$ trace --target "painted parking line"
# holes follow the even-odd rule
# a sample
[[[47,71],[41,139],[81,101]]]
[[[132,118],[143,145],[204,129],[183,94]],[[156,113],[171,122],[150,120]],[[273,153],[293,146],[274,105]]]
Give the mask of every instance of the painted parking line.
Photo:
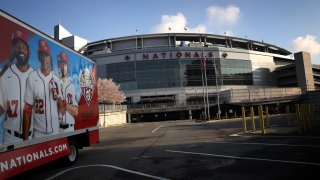
[[[320,166],[320,164],[318,163],[305,162],[297,161],[278,160],[273,159],[255,158],[246,157],[232,156],[227,155],[213,154],[203,153],[193,152],[183,151],[169,150],[165,150],[166,152],[177,153],[184,154],[188,154],[204,156],[208,156],[217,157],[226,158],[237,159],[248,160],[263,161],[274,162],[283,163],[296,164],[307,165]]]
[[[243,143],[235,142],[219,141],[220,142],[214,141],[216,142],[212,141],[208,141],[208,143],[217,144],[228,144],[245,145],[253,145],[270,146],[282,146],[295,147],[299,147],[316,148],[320,148],[320,146],[314,145],[307,145],[293,144],[289,144],[273,143]]]
[[[254,135],[254,137],[258,137],[271,138],[298,138],[313,139],[320,139],[320,137],[314,136],[287,136],[283,135],[279,136],[269,135],[258,134],[250,133],[250,132],[246,134],[242,132],[238,133],[235,133],[228,136],[235,137],[239,137],[243,136],[245,137],[249,137]]]
[[[117,166],[101,164],[95,164],[97,165],[92,165],[80,166],[68,169],[63,171],[48,178],[47,179],[47,180],[51,180],[58,177],[67,172],[70,171],[77,169],[91,167],[103,167],[115,169],[126,172],[142,176],[155,179],[162,180],[169,180],[169,179],[161,177],[155,176],[148,174],[147,174],[140,172],[127,169],[122,168]]]
[[[161,125],[156,128],[152,131],[152,133],[156,133],[157,130],[166,125],[164,124],[162,125]]]
[[[168,124],[163,124],[165,125],[161,125],[156,128],[151,132],[154,133],[167,133],[178,132],[178,130],[169,131],[161,132],[158,131],[160,128],[165,126]]]
[[[238,133],[235,133],[228,136],[230,136],[235,137],[240,136],[242,136],[240,135],[244,133],[242,132]]]

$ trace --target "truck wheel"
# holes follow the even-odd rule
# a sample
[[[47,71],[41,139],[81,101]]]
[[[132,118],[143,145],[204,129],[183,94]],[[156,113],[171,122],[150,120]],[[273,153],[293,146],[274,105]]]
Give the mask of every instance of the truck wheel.
[[[66,158],[67,163],[71,165],[75,164],[76,160],[77,162],[78,156],[78,149],[77,145],[75,141],[70,141],[69,143],[70,153]]]

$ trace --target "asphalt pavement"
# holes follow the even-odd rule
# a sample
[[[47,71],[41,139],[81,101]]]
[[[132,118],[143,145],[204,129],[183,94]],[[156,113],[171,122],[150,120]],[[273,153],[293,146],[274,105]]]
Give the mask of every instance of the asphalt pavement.
[[[123,179],[244,179],[312,179],[320,179],[320,134],[319,126],[299,136],[296,127],[287,127],[285,118],[275,115],[270,122],[270,127],[266,129],[266,134],[262,134],[260,130],[250,131],[251,123],[247,120],[248,133],[242,132],[242,119],[232,119],[198,122],[194,120],[184,120],[128,124],[100,129],[100,142],[92,146],[79,151],[80,156],[76,164],[72,166],[63,165],[60,161],[54,162],[23,174],[16,177],[18,179]]]

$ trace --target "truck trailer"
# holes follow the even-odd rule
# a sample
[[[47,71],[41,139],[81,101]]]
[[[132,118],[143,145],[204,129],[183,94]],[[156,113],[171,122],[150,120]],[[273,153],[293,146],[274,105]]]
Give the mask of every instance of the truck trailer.
[[[0,11],[0,134],[0,179],[6,179],[26,171],[61,158],[65,159],[67,163],[74,164],[78,157],[78,149],[89,146],[99,141],[99,132],[98,121],[99,117],[96,67],[95,62],[55,40],[51,37],[33,27],[1,10]]]

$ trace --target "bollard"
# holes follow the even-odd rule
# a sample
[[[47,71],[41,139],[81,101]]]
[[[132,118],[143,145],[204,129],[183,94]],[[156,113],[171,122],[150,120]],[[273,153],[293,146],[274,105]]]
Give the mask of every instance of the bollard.
[[[265,134],[264,121],[263,110],[262,105],[259,105],[259,110],[258,108],[259,112],[259,117],[260,127],[262,134]]]
[[[305,112],[305,106],[306,105],[302,104],[300,106],[300,115],[302,122],[303,127],[303,131],[306,131],[307,129],[306,119]]]
[[[252,107],[250,107],[251,116],[252,126],[252,130],[255,131],[255,125],[254,112],[254,108]]]
[[[305,122],[306,130],[309,130],[310,129],[309,124],[309,117],[308,108],[308,104],[305,104],[304,106],[304,110]]]
[[[296,111],[296,118],[297,124],[298,134],[302,134],[301,120],[301,116],[300,111],[299,104],[297,104],[295,105]]]
[[[292,126],[291,125],[290,113],[288,112],[290,112],[289,105],[286,105],[286,111],[288,123],[288,127]]]
[[[258,109],[259,123],[259,127],[262,132],[261,116],[261,111],[260,106],[259,104]]]
[[[246,108],[242,107],[242,115],[243,125],[243,129],[244,133],[247,133],[246,124],[246,120],[245,109]]]
[[[308,128],[309,129],[313,128],[312,127],[311,123],[312,119],[311,108],[311,104],[307,104],[306,107],[307,112],[308,116],[308,122],[307,120]]]
[[[225,113],[225,117],[227,120],[228,116],[228,113],[226,111]]]
[[[268,106],[265,107],[266,113],[266,118],[267,126],[269,129],[270,125],[270,121],[269,114]]]

